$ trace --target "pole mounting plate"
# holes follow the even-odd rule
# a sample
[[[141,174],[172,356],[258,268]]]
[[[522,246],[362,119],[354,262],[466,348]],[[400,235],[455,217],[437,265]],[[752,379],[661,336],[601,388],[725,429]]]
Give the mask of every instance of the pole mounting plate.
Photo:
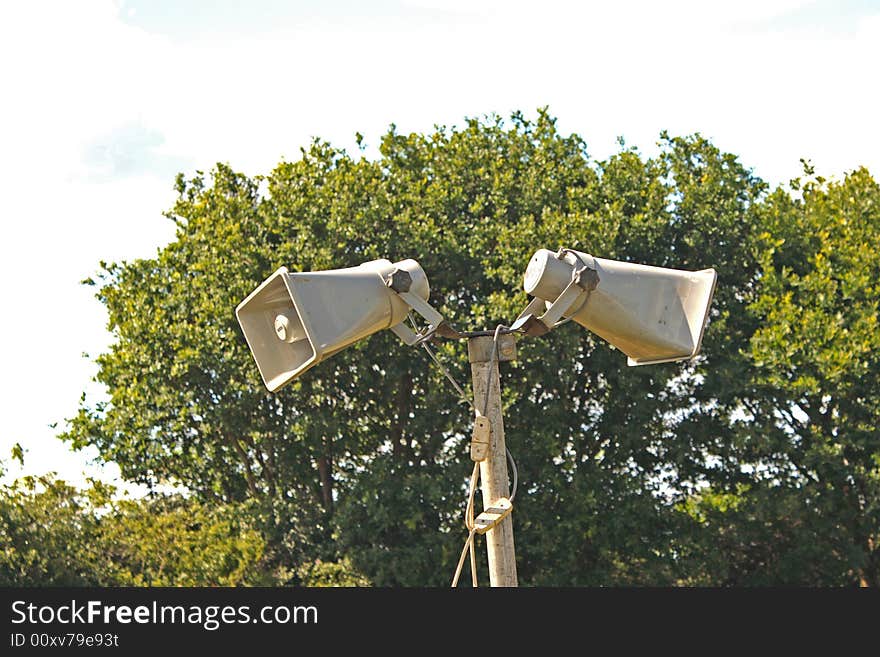
[[[506,517],[512,513],[512,502],[507,498],[500,498],[489,507],[479,514],[474,520],[474,531],[478,534],[484,534],[495,527]]]

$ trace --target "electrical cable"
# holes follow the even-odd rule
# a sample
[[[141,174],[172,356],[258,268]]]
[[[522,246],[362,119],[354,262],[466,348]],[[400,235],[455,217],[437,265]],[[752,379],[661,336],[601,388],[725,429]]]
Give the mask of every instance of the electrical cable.
[[[439,359],[436,354],[427,343],[422,343],[422,346],[447,379],[458,393],[461,399],[469,405],[477,412],[477,410],[473,402],[467,395],[446,367]],[[518,471],[515,461],[508,447],[506,450],[506,456],[512,472],[512,482],[510,500],[512,503],[516,495],[518,480]],[[487,384],[487,395],[484,399],[483,410],[484,417],[488,408],[488,393],[489,387]],[[493,361],[497,356],[497,338],[493,340]],[[496,328],[495,335],[501,335],[500,331],[508,327],[500,325]],[[491,378],[494,368],[490,368],[490,376],[489,385],[491,385]]]
[[[511,333],[510,328],[500,323],[493,332],[493,343],[489,363],[490,364],[482,411],[478,409],[470,398],[430,347],[426,340],[419,343],[425,350],[431,359],[438,367],[459,395],[460,399],[468,403],[477,415],[487,417],[490,394],[498,353],[498,339],[502,332]],[[470,481],[468,499],[465,514],[465,525],[469,532],[461,553],[451,585],[453,588],[457,586],[465,560],[469,552],[472,581],[474,588],[478,586],[475,551],[475,537],[476,533],[473,516],[476,487],[480,472],[479,461],[474,466]],[[510,467],[512,478],[511,491],[508,499],[512,503],[516,495],[518,484],[518,470],[512,454],[505,445],[506,458]],[[415,329],[417,327],[411,313],[408,318]]]
[[[484,401],[482,414],[487,417],[490,391],[493,381],[493,375],[496,368],[492,366],[497,359],[498,343],[498,339],[502,330],[509,332],[510,328],[500,323],[495,330],[493,338],[493,345],[490,357],[490,365]],[[512,503],[515,497],[518,481],[518,472],[515,461],[509,449],[505,446],[507,460],[511,467],[513,478],[511,494],[508,498]]]
[[[499,332],[503,329],[508,328],[501,324],[499,324],[494,331],[493,342],[489,363],[489,370],[483,405],[482,415],[487,417],[490,392],[493,381],[492,380],[495,369],[496,368],[492,366],[497,359],[498,340]]]
[[[476,533],[475,529],[471,529],[461,553],[460,557],[452,582],[451,587],[453,588],[457,587],[462,568],[469,548],[473,546],[474,538]]]
[[[508,498],[512,504],[516,495],[518,482],[518,470],[512,454],[508,448],[505,448],[508,462],[510,464],[512,473],[512,485],[511,492]]]
[[[465,526],[469,531],[469,535],[466,541],[452,581],[452,587],[456,587],[464,564],[465,553],[469,548],[470,554],[470,561],[472,580],[472,585],[475,589],[478,585],[475,551],[475,533],[476,533],[473,514],[475,493],[477,481],[479,477],[479,463],[475,463],[470,480],[468,499],[465,515]]]
[[[459,394],[460,398],[475,410],[476,410],[474,404],[461,387],[455,380],[449,371],[438,358],[436,355],[427,343],[423,343],[422,346],[437,366]]]
[[[439,359],[427,342],[420,342],[421,345],[435,364],[439,367],[441,371],[458,393],[461,399],[476,410],[474,404],[470,398],[445,366]],[[416,328],[416,324],[411,312],[407,316],[414,329]]]

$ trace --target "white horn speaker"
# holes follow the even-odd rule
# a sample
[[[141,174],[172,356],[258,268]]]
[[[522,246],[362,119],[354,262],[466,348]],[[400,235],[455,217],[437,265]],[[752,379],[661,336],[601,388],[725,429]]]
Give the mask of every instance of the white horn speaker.
[[[277,390],[329,356],[357,341],[383,329],[391,328],[407,341],[403,334],[414,336],[402,324],[412,306],[428,307],[429,285],[425,272],[415,260],[409,259],[393,263],[381,258],[350,268],[312,272],[290,273],[285,266],[278,269],[237,306],[236,315],[265,384],[270,391]],[[435,325],[443,320],[434,312]]]
[[[557,253],[541,248],[532,257],[524,277],[524,290],[536,298],[517,322],[522,326],[530,319],[533,326],[541,326],[537,333],[551,329],[561,317],[569,318],[595,333],[627,355],[629,365],[652,364],[693,358],[699,352],[718,273],[713,269],[692,272],[596,258],[586,253],[563,249]],[[543,316],[530,318],[528,312],[537,313],[537,302],[547,309]]]

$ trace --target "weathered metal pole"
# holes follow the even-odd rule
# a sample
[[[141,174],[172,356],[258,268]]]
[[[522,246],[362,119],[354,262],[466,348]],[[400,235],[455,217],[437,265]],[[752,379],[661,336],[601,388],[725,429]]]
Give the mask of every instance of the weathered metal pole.
[[[499,362],[516,360],[515,340],[513,334],[505,334],[498,337],[497,356],[493,358],[493,337],[486,336],[470,337],[468,341],[468,351],[471,368],[475,405],[489,420],[491,427],[491,437],[488,457],[480,463],[480,477],[484,509],[489,509],[500,499],[509,497],[508,473],[501,400]],[[488,553],[490,585],[494,587],[518,587],[515,555],[512,513],[485,534]]]

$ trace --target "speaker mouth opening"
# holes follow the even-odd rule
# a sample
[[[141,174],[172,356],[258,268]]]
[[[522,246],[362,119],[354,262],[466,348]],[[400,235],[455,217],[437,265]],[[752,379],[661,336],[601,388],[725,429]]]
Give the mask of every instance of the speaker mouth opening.
[[[270,276],[236,307],[236,315],[264,383],[270,391],[275,392],[316,362],[318,355],[290,290],[287,269],[282,267]]]

